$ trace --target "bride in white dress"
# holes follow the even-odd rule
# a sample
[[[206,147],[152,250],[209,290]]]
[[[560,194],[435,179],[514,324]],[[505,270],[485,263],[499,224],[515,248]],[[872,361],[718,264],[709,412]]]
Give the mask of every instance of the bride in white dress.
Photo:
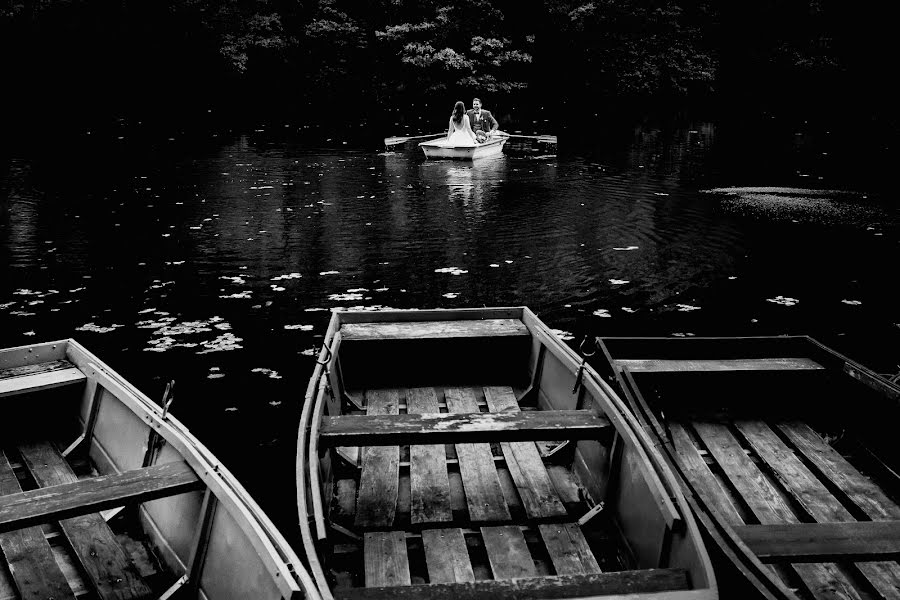
[[[450,119],[447,138],[441,141],[441,145],[447,147],[472,147],[478,145],[475,135],[471,127],[463,102],[457,101]]]

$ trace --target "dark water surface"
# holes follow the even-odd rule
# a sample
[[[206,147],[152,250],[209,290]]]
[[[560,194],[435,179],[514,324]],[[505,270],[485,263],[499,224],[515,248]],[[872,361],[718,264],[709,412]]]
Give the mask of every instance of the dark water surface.
[[[809,334],[882,372],[895,372],[900,361],[900,309],[895,292],[900,224],[896,195],[872,184],[858,164],[858,152],[820,132],[783,130],[779,137],[744,138],[705,122],[659,130],[646,124],[622,135],[589,139],[553,155],[521,151],[474,163],[425,162],[413,145],[390,153],[341,146],[316,149],[265,130],[147,147],[124,139],[76,147],[54,158],[13,157],[0,165],[0,347],[75,337],[151,397],[159,398],[168,379],[176,379],[174,413],[232,469],[289,535],[296,520],[293,485],[296,426],[313,356],[333,308],[529,306],[575,344],[585,332],[608,335],[710,335]]]

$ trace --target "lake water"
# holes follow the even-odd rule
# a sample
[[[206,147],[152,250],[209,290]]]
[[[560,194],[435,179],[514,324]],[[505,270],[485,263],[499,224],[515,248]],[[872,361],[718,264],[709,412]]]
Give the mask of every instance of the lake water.
[[[53,151],[4,158],[0,172],[0,347],[75,337],[152,398],[160,398],[168,379],[176,379],[174,413],[230,467],[288,535],[296,519],[293,481],[296,428],[305,387],[332,308],[528,306],[574,345],[586,333],[610,335],[712,335],[809,334],[884,373],[900,369],[900,307],[893,293],[900,231],[896,194],[872,180],[861,155],[878,156],[880,150],[856,146],[822,131],[784,125],[773,132],[703,123],[686,123],[659,128],[648,123],[568,144],[562,135],[559,155],[534,146],[475,163],[426,162],[413,144],[390,153],[326,140],[314,144],[285,134],[280,127],[188,139],[131,141],[126,133]]]

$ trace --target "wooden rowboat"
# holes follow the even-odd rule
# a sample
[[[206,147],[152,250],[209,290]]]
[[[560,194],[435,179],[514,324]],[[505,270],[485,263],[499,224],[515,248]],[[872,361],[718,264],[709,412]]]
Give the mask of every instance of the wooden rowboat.
[[[504,145],[508,138],[500,136],[495,137],[475,146],[456,146],[447,144],[446,139],[432,140],[419,143],[425,154],[426,158],[442,158],[462,160],[472,160],[501,154]]]
[[[230,473],[173,416],[147,398],[72,339],[54,342],[0,350],[0,398],[4,403],[4,418],[0,424],[0,598],[73,599],[77,597],[128,599],[201,598],[211,600],[238,599],[319,598],[310,577],[283,537]]]
[[[611,374],[645,429],[655,437],[677,474],[706,534],[724,595],[743,598],[820,599],[897,598],[900,587],[900,489],[896,426],[900,419],[900,387],[807,337],[765,337],[761,338],[601,338],[601,343]]]
[[[335,312],[307,390],[298,441],[298,497],[301,531],[314,579],[323,598],[483,598],[487,599],[596,597],[681,600],[718,598],[714,575],[698,530],[673,477],[625,407],[590,368],[579,374],[579,358],[526,308],[486,309],[364,312]]]

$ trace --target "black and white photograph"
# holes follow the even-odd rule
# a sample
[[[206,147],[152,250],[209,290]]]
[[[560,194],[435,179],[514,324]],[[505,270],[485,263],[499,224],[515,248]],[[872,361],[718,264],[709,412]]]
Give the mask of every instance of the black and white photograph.
[[[0,510],[0,600],[900,600],[900,302],[895,288],[900,258],[900,94],[895,17],[890,7],[828,0],[738,3],[702,0],[8,0],[0,4]]]

